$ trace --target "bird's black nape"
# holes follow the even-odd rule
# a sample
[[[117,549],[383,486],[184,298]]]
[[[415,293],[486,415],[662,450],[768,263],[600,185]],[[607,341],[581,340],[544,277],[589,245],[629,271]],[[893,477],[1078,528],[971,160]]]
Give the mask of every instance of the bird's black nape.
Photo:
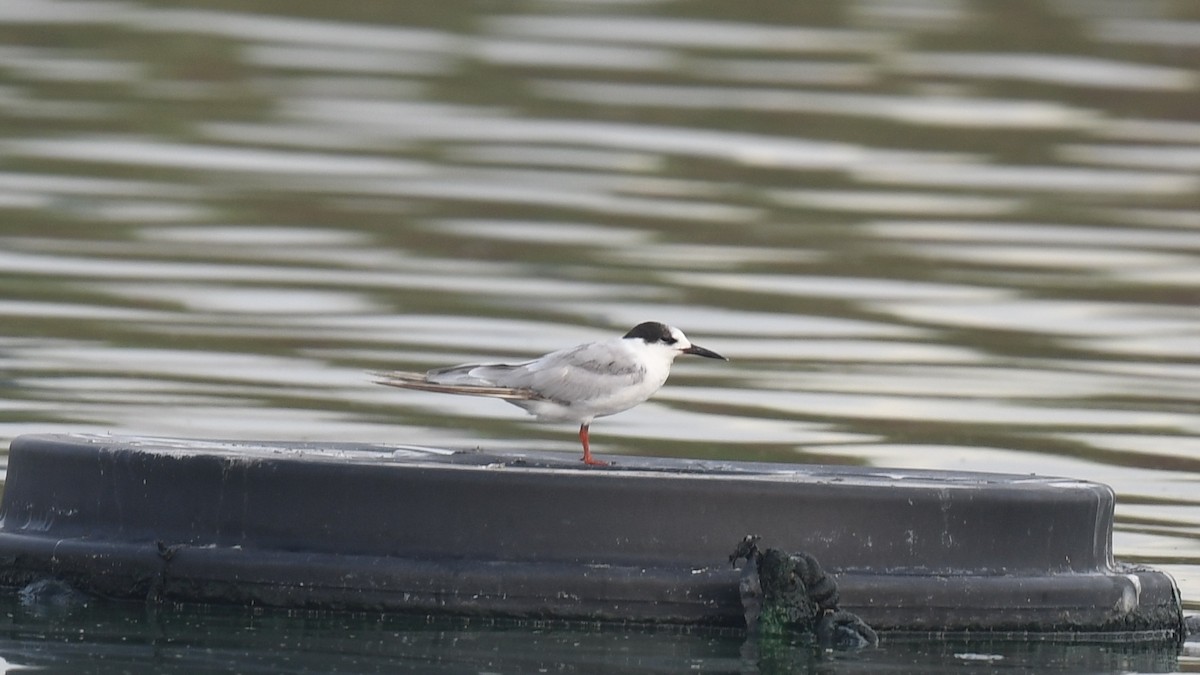
[[[647,343],[654,343],[673,344],[678,340],[672,335],[670,326],[657,322],[643,322],[633,328],[622,337],[625,338],[639,338],[643,340]]]

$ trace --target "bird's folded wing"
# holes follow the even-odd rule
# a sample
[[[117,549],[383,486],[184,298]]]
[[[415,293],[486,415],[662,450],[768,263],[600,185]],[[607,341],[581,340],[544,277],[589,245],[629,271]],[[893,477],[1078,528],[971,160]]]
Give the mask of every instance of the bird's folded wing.
[[[428,381],[426,374],[412,372],[390,371],[372,373],[375,383],[383,385],[409,389],[446,393],[481,396],[513,400],[539,400],[544,399],[531,389],[480,385],[435,383]]]

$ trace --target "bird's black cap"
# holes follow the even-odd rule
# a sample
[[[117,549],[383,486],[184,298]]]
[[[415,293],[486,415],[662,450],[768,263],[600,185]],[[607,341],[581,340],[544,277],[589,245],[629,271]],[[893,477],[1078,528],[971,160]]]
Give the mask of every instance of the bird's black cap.
[[[667,345],[675,345],[678,341],[671,327],[658,322],[644,322],[636,326],[622,337],[627,338],[638,338],[649,344],[659,343]],[[723,360],[729,360],[719,354],[705,348],[693,344],[685,349],[681,349],[682,353]]]
[[[625,338],[639,338],[648,343],[660,342],[666,344],[673,344],[678,341],[672,334],[670,326],[657,322],[643,322],[633,328],[622,337]]]

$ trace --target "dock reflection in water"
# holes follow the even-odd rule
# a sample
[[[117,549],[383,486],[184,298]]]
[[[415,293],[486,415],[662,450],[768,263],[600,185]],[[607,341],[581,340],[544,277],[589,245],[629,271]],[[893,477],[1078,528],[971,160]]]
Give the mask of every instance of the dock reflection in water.
[[[1061,643],[997,639],[971,640],[892,635],[881,648],[853,654],[833,654],[784,640],[751,639],[733,630],[508,621],[504,620],[431,618],[320,611],[292,611],[187,605],[165,607],[93,601],[85,605],[65,601],[40,606],[2,601],[0,607],[9,618],[0,628],[0,663],[13,670],[27,668],[42,672],[164,673],[253,671],[267,673],[306,672],[399,672],[444,673],[511,672],[652,673],[686,671],[704,673],[871,672],[894,672],[898,668],[930,673],[991,673],[1001,668],[1052,673],[1169,672],[1180,667],[1172,646],[1142,643]]]
[[[0,352],[7,385],[0,394],[0,437],[48,431],[261,439],[327,440],[574,451],[572,429],[538,425],[500,403],[402,394],[373,387],[364,371],[527,356],[614,334],[645,319],[675,324],[733,361],[719,372],[682,362],[658,398],[609,422],[600,452],[1056,474],[1106,482],[1118,492],[1116,550],[1123,561],[1152,563],[1176,575],[1188,610],[1200,610],[1200,90],[1195,15],[1162,3],[1003,3],[990,8],[949,2],[753,3],[736,9],[669,3],[452,3],[348,6],[265,1],[251,10],[219,11],[204,3],[152,4],[22,0],[0,6]]]

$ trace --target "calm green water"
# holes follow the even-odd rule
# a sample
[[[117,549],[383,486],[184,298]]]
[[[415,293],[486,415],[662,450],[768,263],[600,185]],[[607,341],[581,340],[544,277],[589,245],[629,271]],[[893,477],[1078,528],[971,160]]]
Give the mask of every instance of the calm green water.
[[[656,320],[676,325],[732,362],[683,361],[655,401],[592,426],[595,452],[979,470],[1068,476],[1110,483],[1119,496],[1114,544],[1120,559],[1154,564],[1176,576],[1190,612],[1200,610],[1200,71],[1200,4],[1185,2],[882,0],[741,3],[598,0],[395,3],[3,0],[0,20],[0,436],[69,431],[280,440],[324,440],[577,451],[572,428],[535,424],[510,405],[374,387],[364,370],[424,368],[467,360],[526,357]],[[390,619],[251,615],[184,608],[156,614],[95,605],[48,618],[13,605],[0,653],[9,664],[68,665],[103,645],[129,670],[205,667],[289,671],[312,639],[315,670],[441,667],[453,672],[562,670],[763,671],[784,668],[732,638],[652,634],[622,629],[416,626]],[[1165,649],[1125,663],[1101,647],[1040,645],[997,654],[1045,669],[1200,671],[1198,657]],[[860,670],[989,668],[989,662],[921,641],[811,667]],[[605,661],[625,644],[630,663]]]
[[[663,630],[605,625],[524,624],[473,620],[430,620],[410,617],[189,606],[171,607],[108,604],[94,601],[87,605],[62,604],[36,607],[4,606],[7,618],[0,621],[0,667],[28,666],[40,672],[147,673],[236,672],[425,673],[781,673],[804,672],[839,673],[883,672],[946,673],[1043,672],[1047,673],[1170,672],[1181,665],[1174,648],[1161,645],[982,640],[937,640],[922,636],[892,636],[878,649],[854,654],[825,653],[804,645],[772,640],[749,640],[732,632]]]

